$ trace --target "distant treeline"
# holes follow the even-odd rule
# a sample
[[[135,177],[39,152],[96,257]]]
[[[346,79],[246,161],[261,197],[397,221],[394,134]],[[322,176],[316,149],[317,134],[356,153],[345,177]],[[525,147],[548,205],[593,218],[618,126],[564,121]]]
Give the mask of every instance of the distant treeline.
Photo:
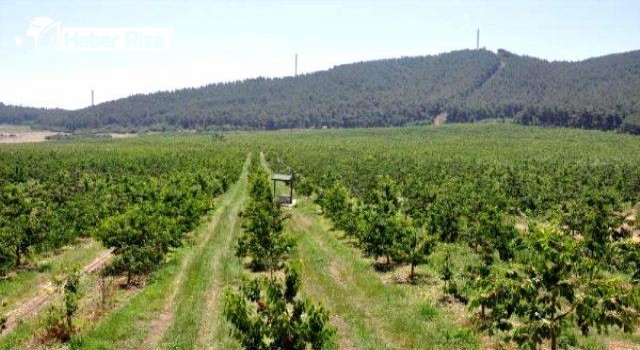
[[[0,123],[23,124],[64,131],[89,130],[130,131],[188,129],[261,129],[393,126],[431,121],[438,115],[447,114],[449,121],[466,122],[494,118],[512,119],[521,124],[616,130],[640,134],[640,51],[617,54],[575,62],[552,62],[513,54],[501,49],[496,53],[485,50],[465,50],[432,56],[391,59],[342,65],[329,70],[300,76],[274,79],[260,78],[143,95],[136,95],[76,111],[48,110],[0,105]]]

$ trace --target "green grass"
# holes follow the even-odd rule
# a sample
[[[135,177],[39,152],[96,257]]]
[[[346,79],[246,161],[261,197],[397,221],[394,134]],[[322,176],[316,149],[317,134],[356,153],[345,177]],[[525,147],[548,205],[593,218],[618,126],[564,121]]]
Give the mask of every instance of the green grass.
[[[340,238],[340,233],[331,230],[331,224],[326,219],[315,214],[315,207],[304,198],[294,212],[289,228],[298,241],[294,256],[302,262],[303,270],[303,293],[325,306],[334,317],[339,317],[346,325],[339,329],[339,336],[345,338],[359,349],[475,349],[479,347],[479,342],[471,331],[456,323],[448,317],[447,313],[438,311],[433,305],[437,300],[426,300],[411,290],[422,286],[408,286],[384,281],[381,274],[374,271],[370,261],[361,257],[356,250]]]
[[[191,251],[192,247],[187,246],[178,250],[172,259],[153,274],[151,283],[122,307],[97,324],[85,333],[77,336],[75,343],[77,348],[90,349],[136,348],[145,338],[148,331],[144,326],[154,320],[156,315],[162,311],[167,295],[172,289],[173,282],[180,269],[180,262]]]
[[[190,349],[201,348],[210,344],[215,337],[219,341],[224,341],[216,329],[224,323],[218,319],[222,316],[219,308],[223,286],[229,283],[232,278],[239,276],[241,269],[240,263],[234,256],[234,246],[240,231],[238,215],[247,193],[246,169],[239,182],[229,195],[229,199],[220,210],[220,218],[209,234],[210,239],[206,243],[204,248],[194,260],[189,269],[184,283],[181,287],[176,302],[175,320],[165,335],[162,348],[171,349]]]

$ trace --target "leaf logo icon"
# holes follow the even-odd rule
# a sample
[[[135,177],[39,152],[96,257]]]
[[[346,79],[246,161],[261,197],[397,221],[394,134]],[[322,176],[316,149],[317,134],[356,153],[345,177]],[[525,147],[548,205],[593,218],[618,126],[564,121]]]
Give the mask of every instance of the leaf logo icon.
[[[54,22],[50,17],[36,17],[31,21],[29,29],[27,31],[27,36],[32,37],[35,42],[35,51],[40,52],[54,50],[59,45],[61,34],[61,21]]]

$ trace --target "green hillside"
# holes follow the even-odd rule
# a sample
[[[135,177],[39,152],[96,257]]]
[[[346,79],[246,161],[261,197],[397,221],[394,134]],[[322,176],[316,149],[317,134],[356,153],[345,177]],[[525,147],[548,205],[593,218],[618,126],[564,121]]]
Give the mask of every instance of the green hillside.
[[[485,50],[463,50],[432,56],[413,57],[356,63],[338,66],[326,71],[286,78],[260,78],[129,97],[74,111],[29,109],[0,105],[0,123],[27,123],[42,127],[64,130],[112,130],[116,131],[184,129],[259,129],[392,126],[428,122],[438,115],[447,114],[449,121],[463,122],[491,118],[508,118],[524,124],[574,127],[610,130],[619,129],[637,134],[640,128],[637,115],[640,111],[640,51],[605,56],[577,62],[552,62],[513,54],[501,49],[496,53]]]

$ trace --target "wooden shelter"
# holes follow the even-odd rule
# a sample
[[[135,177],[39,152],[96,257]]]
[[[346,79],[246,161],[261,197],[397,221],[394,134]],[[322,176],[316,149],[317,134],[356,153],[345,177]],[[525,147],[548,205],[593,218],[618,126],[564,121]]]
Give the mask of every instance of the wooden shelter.
[[[295,178],[294,174],[275,174],[272,176],[273,186],[273,196],[276,201],[280,204],[286,204],[290,205],[293,204],[293,190]],[[288,197],[285,195],[281,196],[277,196],[276,191],[276,184],[278,181],[282,182],[289,187],[290,192]]]

